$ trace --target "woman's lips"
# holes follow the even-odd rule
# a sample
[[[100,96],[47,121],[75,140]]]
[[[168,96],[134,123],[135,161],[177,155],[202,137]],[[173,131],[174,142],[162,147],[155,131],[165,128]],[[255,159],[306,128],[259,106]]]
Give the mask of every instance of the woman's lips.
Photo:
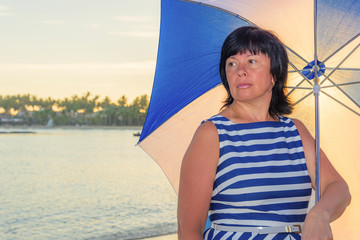
[[[251,84],[249,83],[241,83],[239,84],[238,84],[237,88],[247,88],[251,86]]]

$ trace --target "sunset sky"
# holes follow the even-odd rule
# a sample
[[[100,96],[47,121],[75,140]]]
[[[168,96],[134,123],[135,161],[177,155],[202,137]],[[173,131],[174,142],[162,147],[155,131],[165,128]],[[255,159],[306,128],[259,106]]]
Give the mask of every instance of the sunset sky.
[[[154,76],[160,20],[160,0],[140,0],[134,1],[112,0],[0,0],[0,27],[1,31],[0,44],[0,95],[24,94],[28,93],[42,97],[65,98],[75,94],[82,95],[89,91],[93,95],[108,96],[115,101],[122,95],[126,95],[130,101],[137,96],[144,94],[150,95]]]

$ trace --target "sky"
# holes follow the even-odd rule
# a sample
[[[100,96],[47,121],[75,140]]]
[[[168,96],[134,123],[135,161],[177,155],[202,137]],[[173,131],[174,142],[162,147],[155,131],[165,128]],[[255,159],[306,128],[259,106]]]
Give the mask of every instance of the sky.
[[[51,97],[55,99],[70,97],[76,94],[80,96],[87,92],[102,97],[109,96],[114,102],[124,95],[131,101],[136,97],[145,94],[150,95],[155,71],[160,21],[160,0],[139,0],[135,1],[125,0],[0,0],[0,95],[29,94],[41,97]]]

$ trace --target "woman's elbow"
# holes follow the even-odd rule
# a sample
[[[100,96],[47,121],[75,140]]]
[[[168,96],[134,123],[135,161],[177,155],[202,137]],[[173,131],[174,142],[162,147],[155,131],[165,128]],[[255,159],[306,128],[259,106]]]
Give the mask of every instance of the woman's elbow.
[[[344,191],[344,200],[346,204],[346,206],[350,205],[352,197],[351,194],[348,184],[345,181],[344,184],[345,182]]]
[[[178,230],[177,232],[178,240],[190,240],[188,239],[197,240],[201,240],[202,238],[202,231],[197,228],[190,228],[189,226],[185,227],[182,224],[178,223]],[[184,228],[188,228],[189,229],[184,229]]]
[[[195,233],[188,232],[186,233],[182,232],[179,228],[178,230],[177,235],[178,236],[178,240],[190,240],[188,239],[197,240],[202,240],[202,238],[201,234],[195,232]]]

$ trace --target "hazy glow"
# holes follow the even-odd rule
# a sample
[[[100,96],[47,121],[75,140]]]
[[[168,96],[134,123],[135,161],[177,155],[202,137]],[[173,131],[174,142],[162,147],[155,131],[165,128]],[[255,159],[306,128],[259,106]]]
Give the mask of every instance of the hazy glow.
[[[30,112],[34,111],[34,107],[30,105],[25,105],[25,107],[26,111],[30,111]]]
[[[118,20],[124,22],[146,23],[146,22],[151,21],[151,18],[143,16],[117,16],[113,18],[116,20]]]
[[[18,114],[19,112],[19,110],[15,110],[14,108],[11,108],[9,112],[10,114],[14,116]]]
[[[48,70],[53,71],[80,72],[84,73],[90,71],[94,73],[107,73],[112,70],[115,73],[119,73],[123,74],[127,73],[129,74],[135,72],[133,71],[149,73],[154,71],[155,65],[155,61],[142,61],[140,62],[116,63],[80,63],[58,64],[0,64],[0,72],[5,73],[10,73],[17,70],[26,71],[46,71]]]
[[[66,23],[64,21],[60,20],[44,20],[43,23],[48,24],[61,24]]]
[[[95,113],[103,110],[104,109],[100,106],[95,108],[94,108],[93,112],[95,112]]]
[[[150,95],[154,76],[160,20],[160,0],[142,0],[134,2],[126,1],[109,0],[105,4],[99,0],[89,2],[85,0],[72,1],[68,0],[60,1],[48,4],[46,0],[29,0],[26,5],[12,1],[0,5],[0,25],[2,32],[0,43],[4,47],[0,61],[0,82],[1,86],[0,95],[31,94],[40,97],[65,98],[90,92],[94,95],[108,96],[115,101],[123,95],[127,96],[130,101],[136,97],[145,94]]]
[[[60,112],[66,109],[66,107],[60,107],[57,105],[53,105],[52,108],[53,111],[56,112]]]

